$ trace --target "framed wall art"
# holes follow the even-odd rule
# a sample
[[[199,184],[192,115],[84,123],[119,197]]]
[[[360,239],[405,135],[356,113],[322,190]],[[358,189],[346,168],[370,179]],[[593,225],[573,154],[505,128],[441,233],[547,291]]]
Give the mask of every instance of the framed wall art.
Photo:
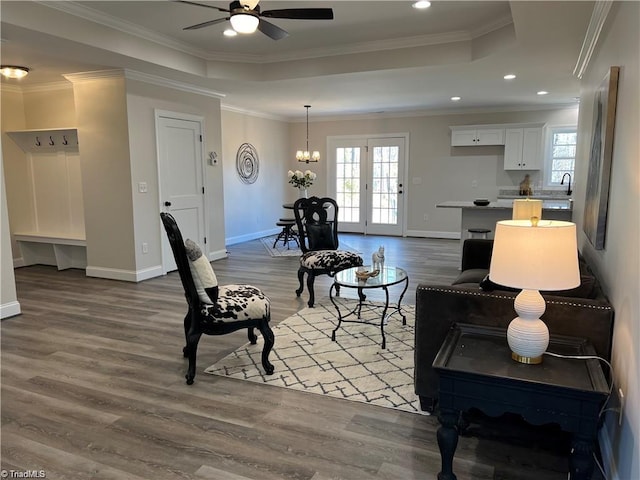
[[[619,68],[614,66],[610,68],[595,94],[593,128],[587,180],[583,228],[587,237],[596,250],[604,249],[605,243],[606,229],[613,147]]]
[[[246,184],[252,184],[257,180],[259,173],[259,160],[257,151],[254,146],[249,143],[243,143],[238,149],[236,157],[236,169],[241,181]]]

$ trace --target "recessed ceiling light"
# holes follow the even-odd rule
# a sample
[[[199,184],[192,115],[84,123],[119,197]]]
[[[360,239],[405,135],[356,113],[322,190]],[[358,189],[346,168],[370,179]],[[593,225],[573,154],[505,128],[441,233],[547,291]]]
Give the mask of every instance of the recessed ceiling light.
[[[452,98],[451,96],[451,101],[452,101],[456,102],[461,100],[461,97],[457,96],[453,96]]]
[[[511,80],[516,78],[516,75],[514,74],[507,74],[506,76],[505,74],[503,78],[506,80]]]
[[[539,92],[538,90],[537,95],[547,95],[549,92],[542,90],[540,91]]]
[[[420,0],[412,4],[413,8],[420,9],[425,9],[430,7],[432,2],[424,0]]]
[[[223,35],[227,36],[228,37],[232,37],[237,36],[237,32],[234,30],[229,28],[224,30]]]

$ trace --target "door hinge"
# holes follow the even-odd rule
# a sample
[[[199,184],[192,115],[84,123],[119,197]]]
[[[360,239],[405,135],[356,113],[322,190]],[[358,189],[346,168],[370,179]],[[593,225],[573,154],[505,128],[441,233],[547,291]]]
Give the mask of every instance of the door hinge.
[[[199,135],[199,141],[202,142],[203,141],[202,136],[203,135]]]
[[[202,188],[202,192],[204,195],[205,191],[205,189],[203,186]]]
[[[207,242],[207,238],[205,235],[204,240],[205,245]]]

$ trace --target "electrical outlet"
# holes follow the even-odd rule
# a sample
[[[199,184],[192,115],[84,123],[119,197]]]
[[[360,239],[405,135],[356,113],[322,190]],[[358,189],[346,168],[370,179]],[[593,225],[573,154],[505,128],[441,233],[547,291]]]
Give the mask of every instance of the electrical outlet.
[[[142,242],[142,253],[144,254],[148,254],[149,252],[149,250],[148,243],[144,242],[143,244]]]
[[[428,222],[428,214],[425,213],[423,219],[424,217],[424,222]]]
[[[478,181],[476,180],[472,180],[471,185],[472,188],[477,188],[478,186]]]
[[[618,388],[619,404],[620,402],[619,411],[619,425],[622,425],[622,420],[625,403],[625,397],[622,388]]]
[[[139,181],[138,186],[139,193],[147,193],[148,189],[147,183],[145,182],[140,182]]]

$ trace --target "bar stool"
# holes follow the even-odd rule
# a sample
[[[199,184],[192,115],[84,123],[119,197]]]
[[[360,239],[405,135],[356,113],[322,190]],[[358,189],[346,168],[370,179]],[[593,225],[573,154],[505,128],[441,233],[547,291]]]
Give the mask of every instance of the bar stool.
[[[490,229],[482,228],[469,228],[468,231],[468,238],[478,238],[487,239],[488,235],[491,231]]]
[[[283,240],[283,246],[286,245],[289,250],[289,242],[294,241],[299,246],[296,232],[292,229],[295,225],[295,221],[292,219],[280,219],[275,225],[282,227],[282,231],[278,235],[274,241],[273,248],[275,248],[279,240]]]

